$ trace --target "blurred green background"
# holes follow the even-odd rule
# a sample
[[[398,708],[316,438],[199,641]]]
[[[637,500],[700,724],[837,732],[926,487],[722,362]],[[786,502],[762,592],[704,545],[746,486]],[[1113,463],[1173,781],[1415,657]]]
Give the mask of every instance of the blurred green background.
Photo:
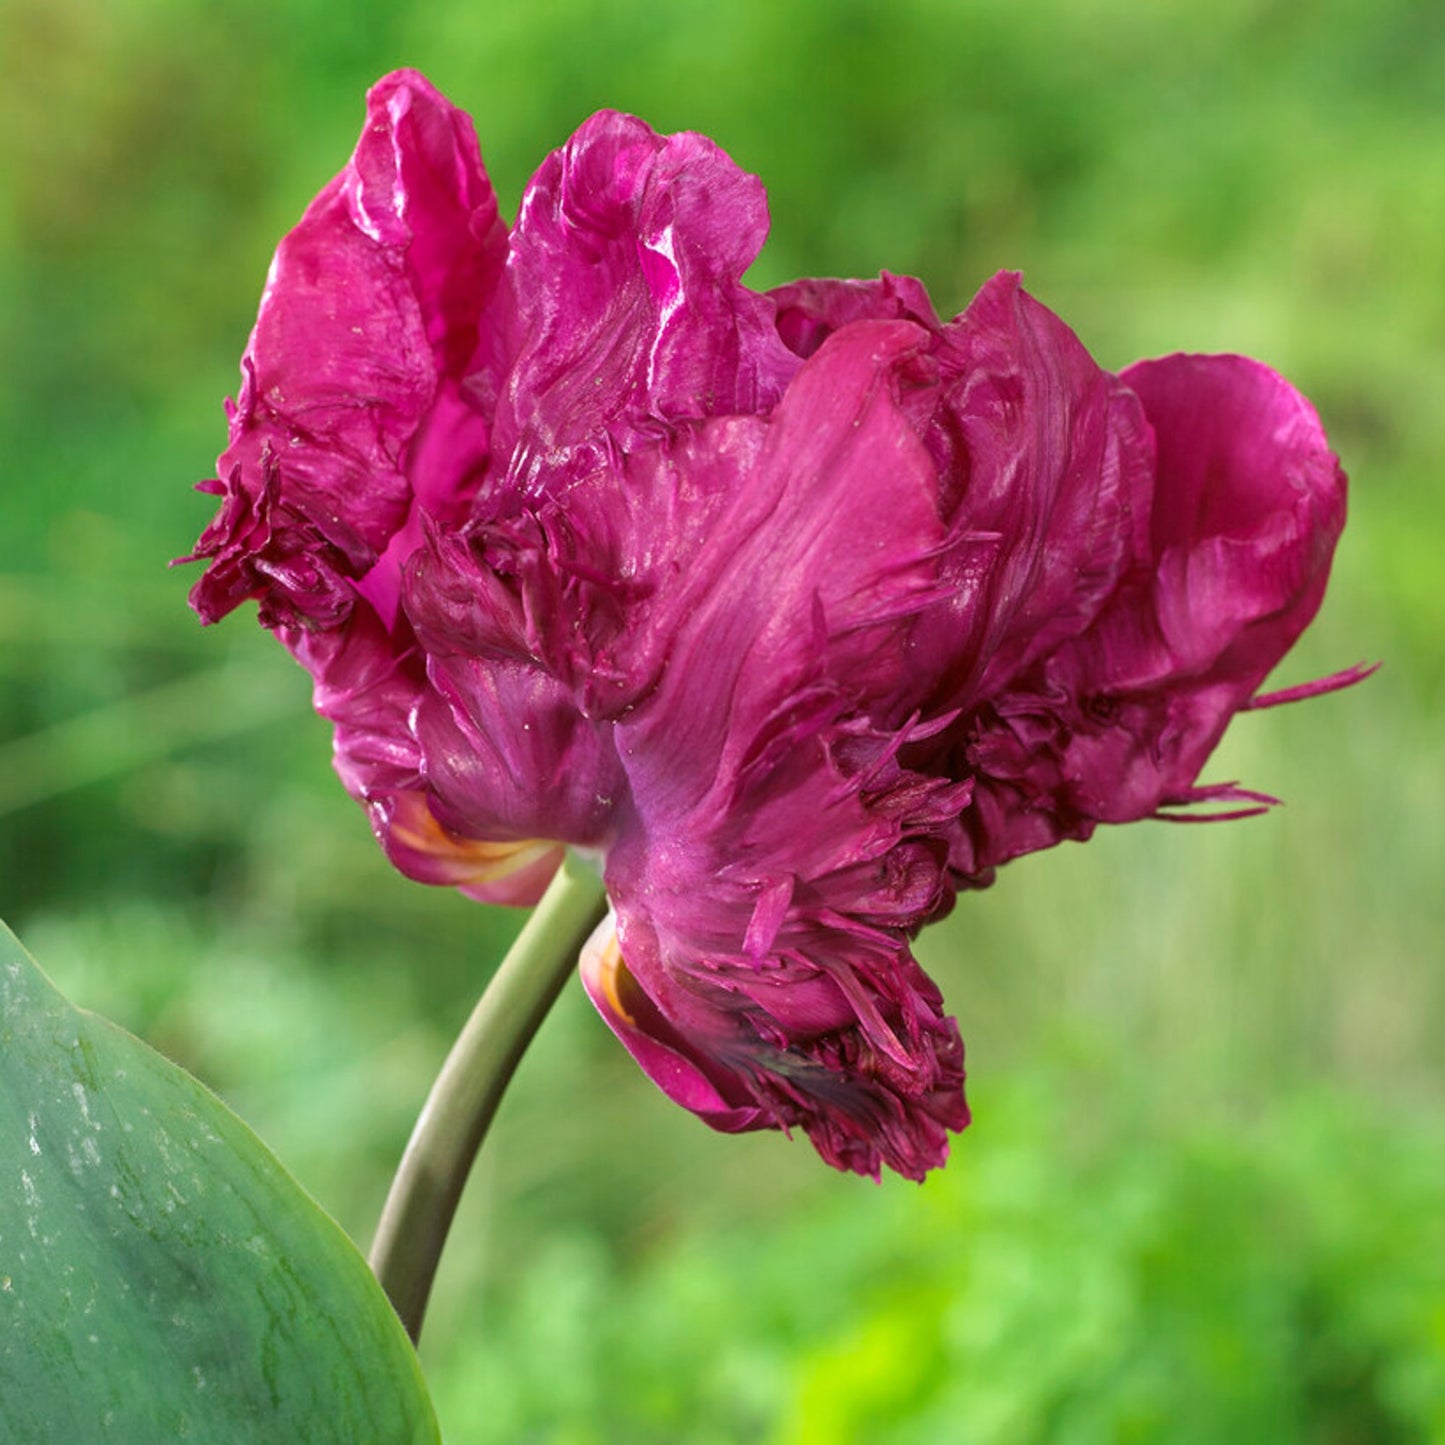
[[[446,1260],[423,1351],[450,1440],[568,1442],[1404,1442],[1445,1440],[1445,774],[1440,737],[1445,647],[1445,10],[1428,0],[1033,0],[436,3],[336,7],[300,0],[0,0],[0,909],[71,996],[120,1020],[219,1089],[362,1244],[430,1076],[518,919],[394,877],[334,777],[303,673],[245,616],[204,634],[184,606],[191,573],[168,572],[213,510],[187,488],[210,470],[271,248],[354,144],[365,86],[390,67],[415,64],[473,114],[507,213],[543,154],[601,105],[712,135],[769,184],[775,233],[753,279],[913,270],[950,313],[995,269],[1015,266],[1109,366],[1175,349],[1244,350],[1277,365],[1314,397],[1353,478],[1352,513],[1323,615],[1277,679],[1282,686],[1369,657],[1387,666],[1358,691],[1239,721],[1210,770],[1288,799],[1270,818],[1212,829],[1143,824],[1020,862],[921,941],[968,1041],[975,1124],[925,1187],[835,1176],[800,1141],[715,1136],[653,1091],[572,988],[527,1060],[478,1171]]]

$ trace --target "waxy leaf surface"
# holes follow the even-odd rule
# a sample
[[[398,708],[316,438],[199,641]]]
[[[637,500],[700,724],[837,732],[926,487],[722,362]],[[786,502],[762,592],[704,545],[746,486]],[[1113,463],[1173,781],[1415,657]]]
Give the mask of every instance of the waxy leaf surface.
[[[13,1442],[185,1440],[189,1442],[436,1442],[440,1438],[414,1353],[375,1279],[345,1235],[307,1196],[245,1125],[192,1077],[116,1026],[69,1004],[0,924],[0,1439]]]

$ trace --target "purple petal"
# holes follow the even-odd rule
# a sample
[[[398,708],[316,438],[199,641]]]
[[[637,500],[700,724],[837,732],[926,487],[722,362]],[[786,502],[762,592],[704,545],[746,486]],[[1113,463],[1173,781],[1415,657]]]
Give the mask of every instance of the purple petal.
[[[420,510],[446,521],[458,518],[488,456],[487,425],[463,395],[461,369],[476,348],[479,321],[502,274],[506,239],[469,119],[413,72],[398,72],[380,81],[367,96],[367,122],[348,166],[323,190],[278,248],[243,363],[243,384],[219,466],[222,507],[195,553],[212,561],[191,597],[204,620],[214,621],[249,596],[259,598],[260,616],[314,676],[316,709],[335,723],[335,765],[349,791],[367,806],[379,838],[409,872],[427,871],[391,830],[423,783],[421,751],[412,733],[412,714],[425,685],[425,668],[408,624],[398,617],[401,564],[421,539]]]
[[[843,326],[862,320],[909,320],[938,333],[942,328],[923,284],[915,278],[884,272],[875,280],[804,279],[775,289],[768,293],[776,306],[776,327],[787,347],[801,358],[811,357],[828,337]]]
[[[195,557],[215,559],[191,595],[202,618],[213,622],[247,596],[259,597],[267,625],[293,620],[329,628],[338,624],[355,599],[345,580],[365,577],[408,521],[417,491],[407,467],[412,444],[438,425],[451,436],[471,432],[463,446],[447,448],[453,465],[427,477],[433,501],[470,484],[466,473],[485,449],[485,426],[453,393],[441,397],[442,379],[475,347],[478,319],[500,276],[506,240],[469,120],[413,72],[397,72],[372,87],[363,134],[348,167],[325,188],[277,250],[243,364],[243,387],[231,417],[230,444],[218,463],[223,510],[199,541]],[[396,584],[377,581],[383,605]],[[434,415],[439,401],[449,414],[444,424]]]
[[[1069,327],[1020,288],[1017,276],[1003,272],[984,286],[966,311],[946,327],[939,356],[947,398],[932,434],[934,455],[957,491],[953,525],[958,539],[944,563],[948,602],[929,612],[915,643],[923,676],[946,681],[931,704],[965,709],[992,695],[1031,663],[1092,622],[1147,533],[1151,456],[1148,433],[1136,398],[1097,366]]]
[[[946,1159],[948,1132],[965,1128],[969,1117],[963,1094],[962,1046],[952,1019],[943,1019],[938,993],[898,939],[838,929],[807,957],[783,947],[762,960],[726,952],[720,943],[698,953],[698,938],[678,935],[653,913],[642,879],[635,893],[625,853],[609,859],[608,888],[617,910],[615,939],[595,939],[583,959],[584,983],[608,1023],[660,1089],[714,1127],[729,1132],[765,1127],[803,1129],[829,1164],[876,1177],[883,1165],[916,1180]],[[737,919],[720,906],[709,921],[731,933]]]
[[[370,806],[373,827],[391,862],[405,875],[423,883],[455,887],[476,901],[525,906],[537,903],[565,853],[563,845],[535,838],[504,842],[463,837],[440,824],[424,792],[408,791],[378,796]]]
[[[1151,539],[1157,569],[1152,609],[1177,667],[1239,682],[1250,677],[1246,693],[1254,690],[1313,617],[1322,599],[1334,548],[1345,519],[1345,479],[1313,408],[1287,381],[1263,365],[1243,357],[1176,356],[1132,366],[1121,377],[1140,397],[1158,441],[1158,473]]]
[[[545,838],[587,847],[603,847],[613,830],[613,813],[626,785],[609,736],[578,714],[570,692],[538,667],[455,658],[432,658],[427,687],[413,717],[432,808],[445,829],[466,838],[504,842]]]
[[[769,422],[742,418],[714,421],[625,463],[622,488],[629,496],[642,567],[629,567],[647,601],[635,607],[616,668],[632,677],[635,692],[658,681],[655,714],[686,723],[694,746],[708,754],[740,757],[766,743],[759,730],[777,707],[830,709],[832,697],[865,714],[892,714],[900,691],[911,687],[910,629],[914,618],[938,600],[936,557],[947,535],[938,511],[936,471],[906,409],[906,397],[934,385],[925,332],[908,323],[866,323],[841,331],[804,365]],[[678,521],[658,497],[688,498],[695,517]],[[674,746],[660,741],[659,768],[671,767]]]
[[[620,952],[591,985],[600,1007],[638,1060],[669,1093],[721,1128],[801,1126],[831,1163],[873,1174],[883,1164],[915,1178],[944,1157],[947,1131],[965,1123],[961,1042],[907,948],[909,934],[949,903],[940,830],[962,805],[968,786],[913,775],[896,763],[904,737],[876,725],[908,678],[908,623],[930,602],[943,528],[936,506],[936,474],[901,394],[930,384],[926,333],[910,323],[866,323],[842,329],[803,367],[770,420],[707,421],[669,444],[625,459],[615,491],[632,497],[641,557],[658,557],[658,573],[641,568],[624,630],[608,655],[629,697],[611,728],[631,793],[608,851],[606,882],[618,916]],[[651,498],[694,498],[707,526],[675,525]],[[684,544],[672,564],[646,525],[655,516]],[[582,485],[567,494],[569,520],[589,516]]]
[[[729,1073],[699,1052],[676,1030],[639,986],[622,960],[616,934],[616,919],[611,915],[600,924],[581,954],[581,977],[589,995],[599,1012],[652,1080],[673,1100],[722,1132],[744,1132],[774,1125],[767,1108],[750,1101],[747,1093]]]
[[[313,676],[313,702],[318,713],[335,723],[335,766],[349,792],[362,801],[380,793],[417,786],[420,755],[407,720],[424,683],[423,662],[416,650],[388,633],[371,610],[358,607],[344,626],[331,629],[281,628],[276,634]]]
[[[634,117],[604,111],[588,120],[565,146],[546,160],[527,189],[512,236],[504,315],[489,343],[511,369],[497,403],[497,444],[513,483],[532,490],[558,485],[560,476],[580,476],[680,420],[722,413],[754,413],[771,407],[798,363],[775,334],[772,303],[743,286],[740,279],[767,235],[767,214],[763,187],[708,139],[690,132],[663,138]]]
[[[574,677],[547,652],[547,640],[555,633],[571,638],[569,599],[557,591],[545,537],[525,513],[510,528],[493,531],[490,546],[479,549],[459,537],[433,534],[408,568],[404,604],[428,658],[428,685],[415,710],[414,723],[434,808],[448,828],[467,837],[501,841],[543,837],[590,847],[600,846],[610,829],[610,817],[625,785],[610,735],[579,709]]]
[[[1195,798],[1194,781],[1232,715],[1244,706],[1317,610],[1344,515],[1344,479],[1312,408],[1282,377],[1253,361],[1228,357],[1173,357],[1132,367],[1123,377],[1139,395],[1157,439],[1158,461],[1152,524],[1146,549],[1088,631],[1066,642],[1016,685],[1001,692],[971,721],[967,756],[980,781],[955,843],[954,864],[960,876],[982,882],[995,864],[1066,837],[1086,838],[1098,822],[1130,821]]]

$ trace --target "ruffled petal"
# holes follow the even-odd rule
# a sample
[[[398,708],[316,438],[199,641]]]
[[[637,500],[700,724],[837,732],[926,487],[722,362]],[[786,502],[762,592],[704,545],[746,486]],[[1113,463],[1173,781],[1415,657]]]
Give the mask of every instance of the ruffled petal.
[[[600,847],[609,833],[611,817],[625,786],[610,734],[578,707],[576,680],[547,649],[553,635],[582,637],[581,614],[555,586],[555,568],[543,534],[526,512],[510,527],[470,539],[433,533],[408,567],[404,605],[428,659],[428,685],[413,718],[434,809],[447,827],[467,837],[503,842],[540,836],[587,847]]]
[[[804,366],[770,419],[713,420],[623,462],[613,489],[634,499],[635,549],[618,532],[606,535],[627,557],[658,558],[657,573],[642,565],[609,659],[628,696],[609,723],[629,789],[607,852],[606,881],[618,916],[618,953],[590,985],[610,1023],[663,1088],[719,1127],[802,1127],[830,1162],[869,1174],[885,1165],[914,1178],[943,1158],[948,1131],[965,1123],[961,1043],[932,986],[908,954],[908,936],[950,902],[939,832],[961,807],[969,785],[912,774],[897,762],[911,728],[884,726],[908,677],[909,622],[931,603],[944,527],[937,510],[935,472],[904,396],[936,384],[925,331],[909,322],[864,322],[841,329]],[[653,497],[694,498],[707,526],[668,526],[683,546],[673,559],[648,529]],[[570,522],[591,516],[581,485],[565,497]]]
[[[432,810],[446,829],[465,838],[504,843],[542,838],[593,848],[604,846],[613,831],[613,815],[626,785],[610,736],[579,715],[570,692],[541,669],[521,664],[489,663],[454,657],[431,659],[428,686],[418,703],[413,721]]]
[[[784,882],[790,901],[778,910],[779,884],[745,885],[739,867],[687,898],[669,885],[654,853],[644,858],[622,847],[609,854],[607,881],[616,912],[617,939],[584,959],[584,980],[605,1019],[659,1088],[714,1127],[730,1132],[761,1127],[804,1130],[827,1163],[876,1177],[883,1166],[915,1179],[947,1158],[949,1133],[967,1126],[962,1047],[954,1020],[944,1017],[938,990],[914,962],[901,933],[830,912],[821,895],[843,902],[848,891],[842,880]],[[747,924],[774,909],[778,930],[762,952]]]
[[[368,94],[366,123],[348,166],[320,194],[276,251],[242,368],[242,385],[214,490],[224,501],[194,554],[211,562],[191,596],[204,621],[214,621],[248,597],[258,598],[260,617],[314,676],[316,709],[335,724],[335,764],[349,792],[365,805],[383,847],[412,875],[489,890],[476,856],[449,857],[441,836],[418,832],[411,802],[425,787],[422,752],[412,730],[413,713],[426,686],[425,661],[399,608],[402,564],[422,539],[422,513],[441,523],[458,523],[489,456],[488,426],[468,396],[464,367],[477,348],[478,326],[501,278],[507,241],[470,121],[413,71],[387,75]]]
[[[1245,358],[1181,356],[1131,367],[1123,378],[1139,396],[1157,440],[1158,459],[1151,527],[1146,548],[1091,627],[1059,648],[1016,685],[1001,691],[973,718],[965,756],[979,776],[972,809],[964,817],[953,860],[961,878],[982,882],[995,864],[1066,837],[1086,838],[1098,822],[1122,822],[1155,814],[1163,806],[1213,799],[1194,782],[1233,714],[1244,706],[1317,611],[1344,516],[1345,480],[1312,407],[1281,376]]]
[[[780,336],[791,351],[803,358],[811,357],[827,338],[843,326],[862,320],[909,320],[934,333],[942,328],[923,283],[915,278],[885,272],[873,280],[805,279],[776,288],[768,293],[776,308],[776,325]]]
[[[803,366],[770,419],[739,417],[705,422],[624,460],[614,474],[600,474],[559,501],[574,535],[603,542],[582,554],[600,576],[626,578],[617,609],[625,622],[609,641],[605,672],[617,679],[608,716],[643,717],[638,704],[656,694],[650,715],[665,716],[688,737],[637,752],[639,768],[670,769],[683,749],[738,760],[768,745],[764,733],[788,710],[799,727],[837,707],[882,718],[898,712],[898,695],[912,687],[911,629],[916,618],[939,600],[937,557],[947,534],[938,509],[936,472],[910,418],[910,398],[937,390],[926,332],[907,322],[864,322],[840,332]]]
[[[1158,441],[1158,475],[1151,538],[1155,569],[1152,609],[1176,672],[1227,679],[1251,694],[1314,616],[1323,597],[1333,552],[1345,520],[1345,478],[1313,408],[1284,378],[1261,364],[1241,356],[1175,356],[1130,367],[1121,377],[1140,398]],[[1111,667],[1129,681],[1130,666],[1113,659]]]
[[[583,124],[567,145],[547,159],[527,188],[512,236],[504,305],[488,344],[510,367],[497,402],[496,441],[512,486],[534,495],[588,472],[682,420],[727,413],[753,414],[771,407],[798,363],[775,333],[772,304],[740,283],[764,241],[768,220],[763,188],[708,139],[690,132],[663,138],[632,116],[603,111]]]
[[[1022,289],[1015,274],[1001,273],[985,285],[965,312],[945,328],[939,356],[946,396],[929,433],[945,496],[956,499],[953,523],[957,539],[942,563],[947,602],[929,612],[915,639],[919,674],[932,682],[931,707],[967,710],[999,691],[1032,662],[1090,625],[1147,535],[1153,458],[1148,430],[1136,397],[1096,365],[1070,328]]]
[[[392,635],[369,609],[357,608],[345,625],[331,629],[281,628],[277,634],[313,677],[313,701],[317,712],[335,724],[334,765],[349,793],[363,802],[384,792],[416,787],[421,757],[410,727],[409,715],[424,684],[424,662],[409,638]]]
[[[908,318],[926,330],[938,385],[920,390],[902,403],[933,463],[935,505],[945,526],[938,554],[937,597],[910,628],[909,648],[914,684],[907,705],[929,716],[966,713],[1066,638],[1087,628],[1147,539],[1153,468],[1152,438],[1137,397],[1096,365],[1070,328],[1020,288],[1018,275],[1002,272],[985,285],[963,314],[940,325],[919,282],[886,274],[871,282],[803,281],[774,291],[781,333],[800,354],[811,355],[825,338],[868,317]]]
[[[337,626],[355,601],[350,582],[367,576],[409,518],[417,490],[407,465],[414,442],[436,427],[465,442],[447,448],[447,466],[431,469],[425,486],[436,500],[474,483],[466,473],[485,448],[485,424],[452,390],[442,400],[445,422],[435,415],[443,380],[475,348],[478,320],[501,274],[506,240],[469,120],[413,72],[397,72],[369,92],[366,126],[348,167],[323,190],[277,250],[245,357],[241,393],[230,413],[230,441],[209,489],[223,494],[224,505],[193,554],[212,563],[191,594],[201,618],[214,622],[247,596],[260,598],[264,623]],[[375,582],[384,613],[396,583]]]

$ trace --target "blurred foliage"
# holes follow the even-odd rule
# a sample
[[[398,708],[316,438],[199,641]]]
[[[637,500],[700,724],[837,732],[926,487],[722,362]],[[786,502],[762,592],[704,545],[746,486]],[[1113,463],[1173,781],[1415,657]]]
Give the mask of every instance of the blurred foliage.
[[[416,64],[473,114],[506,210],[544,153],[605,104],[710,133],[769,184],[775,230],[754,279],[915,270],[952,311],[997,267],[1017,267],[1109,366],[1175,348],[1246,350],[1283,369],[1315,399],[1354,480],[1353,511],[1327,607],[1281,684],[1374,656],[1386,669],[1355,693],[1240,721],[1210,771],[1280,793],[1291,806],[1267,820],[1216,829],[1130,828],[1018,864],[920,943],[968,1038],[977,1119],[947,1171],[922,1189],[833,1177],[799,1143],[714,1136],[659,1098],[572,990],[549,1022],[504,1109],[446,1259],[424,1353],[454,1440],[1418,1442],[1445,1438],[1445,1151],[1441,1148],[1445,814],[1440,708],[1445,686],[1445,407],[1445,11],[1419,0],[1163,0],[898,0],[461,3],[334,7],[298,0],[0,0],[0,536],[0,909],[73,996],[136,1029],[220,1089],[361,1240],[430,1077],[516,920],[394,877],[331,775],[303,674],[244,618],[202,634],[164,560],[187,551],[212,507],[186,490],[208,470],[272,246],[353,145],[365,86],[392,66]]]
[[[1158,1151],[1136,1080],[1072,1060],[1090,1081],[1088,1104],[1064,1102],[1067,1079],[1040,1073],[1002,1092],[983,1086],[991,1124],[967,1159],[914,1191],[880,1191],[861,1201],[842,1197],[764,1230],[724,1225],[623,1270],[585,1229],[546,1240],[529,1266],[462,1325],[462,1349],[433,1377],[442,1410],[462,1440],[777,1442],[967,1442],[1152,1441],[1199,1445],[1228,1441],[1378,1442],[1440,1439],[1445,1423],[1445,1182],[1437,1165],[1445,1130],[1383,1136],[1347,1102],[1326,1096],[1275,1104],[1244,1127],[1195,1118]],[[1367,1197],[1339,1167],[1345,1159],[1378,1181]]]

